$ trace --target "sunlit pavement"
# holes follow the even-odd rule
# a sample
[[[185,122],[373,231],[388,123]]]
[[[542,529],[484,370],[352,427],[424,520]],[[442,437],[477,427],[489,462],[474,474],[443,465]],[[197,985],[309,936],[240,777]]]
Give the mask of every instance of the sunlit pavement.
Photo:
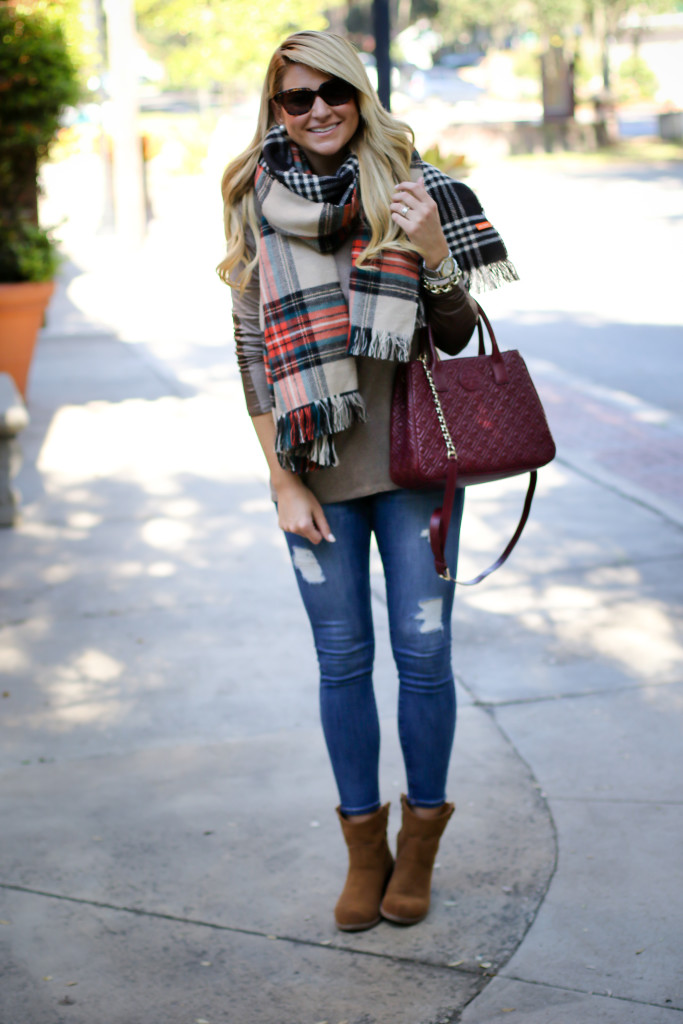
[[[212,273],[221,251],[220,206],[215,177],[155,181],[155,218],[143,253],[124,255],[96,232],[96,167],[85,159],[48,177],[47,209],[74,212],[63,231],[72,259],[39,346],[29,397],[32,423],[24,435],[23,524],[0,535],[6,740],[2,757],[4,801],[0,939],[8,946],[0,1019],[27,1024],[103,1021],[400,1024],[523,1020],[535,1024],[670,1022],[683,1011],[680,963],[681,871],[682,597],[680,240],[683,193],[681,166],[550,169],[529,164],[483,164],[470,179],[506,240],[524,280],[482,300],[505,346],[522,349],[542,395],[558,445],[558,460],[542,472],[531,523],[509,565],[477,589],[458,592],[454,625],[462,713],[451,781],[458,812],[441,850],[431,917],[414,930],[383,926],[355,937],[336,933],[330,918],[345,860],[332,809],[334,797],[317,721],[314,656],[243,403],[230,340],[228,295]],[[473,489],[463,533],[462,574],[473,572],[501,547],[519,511],[522,482]],[[395,685],[377,576],[378,699],[384,727],[383,790],[395,807],[403,785],[394,724]]]

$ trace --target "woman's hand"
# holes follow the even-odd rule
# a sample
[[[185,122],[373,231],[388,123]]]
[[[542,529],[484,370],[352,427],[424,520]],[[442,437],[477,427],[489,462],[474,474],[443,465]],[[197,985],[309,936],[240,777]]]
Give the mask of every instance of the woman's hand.
[[[280,528],[284,531],[302,536],[317,546],[323,539],[329,542],[335,541],[320,503],[313,494],[298,477],[291,475],[289,479],[280,483],[277,489],[278,520]]]
[[[321,505],[299,476],[281,466],[275,452],[276,427],[272,413],[264,413],[253,417],[252,421],[268,464],[270,472],[271,485],[277,500],[279,525],[284,531],[296,534],[306,538],[314,544],[319,544],[322,539],[333,543],[335,539],[331,532]]]
[[[422,253],[427,268],[434,269],[449,254],[449,248],[441,226],[437,204],[426,191],[423,176],[417,182],[403,181],[396,186],[390,207],[393,219],[405,232],[409,239]]]

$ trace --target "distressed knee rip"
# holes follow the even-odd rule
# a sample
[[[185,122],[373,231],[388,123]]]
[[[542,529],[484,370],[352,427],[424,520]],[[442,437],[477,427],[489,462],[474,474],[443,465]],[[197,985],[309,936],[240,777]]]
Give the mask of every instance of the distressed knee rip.
[[[292,550],[292,554],[294,566],[300,573],[305,582],[312,584],[321,584],[325,582],[325,577],[321,567],[313,551],[309,549],[298,546],[294,546]]]
[[[443,598],[435,598],[418,602],[420,610],[415,617],[418,622],[421,622],[420,629],[420,633],[425,633],[443,630],[442,615]]]

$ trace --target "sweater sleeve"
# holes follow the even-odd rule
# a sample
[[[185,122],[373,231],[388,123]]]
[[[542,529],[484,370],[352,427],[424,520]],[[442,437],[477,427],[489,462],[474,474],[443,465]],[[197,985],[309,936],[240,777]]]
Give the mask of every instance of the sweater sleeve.
[[[260,291],[258,266],[253,272],[245,291],[241,293],[236,289],[232,289],[232,310],[236,351],[248,412],[251,417],[270,412],[273,407],[272,395],[266,378],[264,334],[260,324]]]
[[[436,347],[449,355],[456,355],[466,346],[471,337],[477,323],[478,313],[476,302],[462,285],[457,285],[450,292],[435,294],[423,289],[427,319],[431,326]]]

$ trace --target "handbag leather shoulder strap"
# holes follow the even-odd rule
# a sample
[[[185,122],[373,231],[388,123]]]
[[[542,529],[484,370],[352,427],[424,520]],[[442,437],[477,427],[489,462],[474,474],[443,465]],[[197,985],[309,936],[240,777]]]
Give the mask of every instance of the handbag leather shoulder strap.
[[[471,580],[458,580],[452,576],[446,560],[445,549],[457,486],[458,468],[457,457],[449,460],[443,504],[433,512],[430,521],[430,544],[434,558],[436,572],[443,578],[463,586],[476,585],[495,571],[506,561],[518,542],[528,520],[537,482],[537,470],[531,471],[521,517],[510,540],[501,554],[490,566]],[[507,378],[507,371],[491,323],[481,305],[477,302],[478,310],[477,328],[478,332],[478,355],[485,355],[484,335],[482,322],[486,327],[492,347],[491,362],[495,383],[504,383]],[[426,328],[422,341],[427,358],[427,365],[434,373],[438,372],[439,360],[430,327]]]
[[[442,507],[435,509],[430,520],[430,544],[434,558],[436,572],[443,578],[463,586],[471,586],[480,582],[496,570],[506,561],[520,538],[529,516],[537,481],[537,470],[531,471],[527,492],[521,517],[514,533],[501,555],[485,570],[472,579],[467,581],[459,580],[451,575],[446,559],[445,550],[457,484],[457,462],[454,458],[449,466],[443,503]]]

